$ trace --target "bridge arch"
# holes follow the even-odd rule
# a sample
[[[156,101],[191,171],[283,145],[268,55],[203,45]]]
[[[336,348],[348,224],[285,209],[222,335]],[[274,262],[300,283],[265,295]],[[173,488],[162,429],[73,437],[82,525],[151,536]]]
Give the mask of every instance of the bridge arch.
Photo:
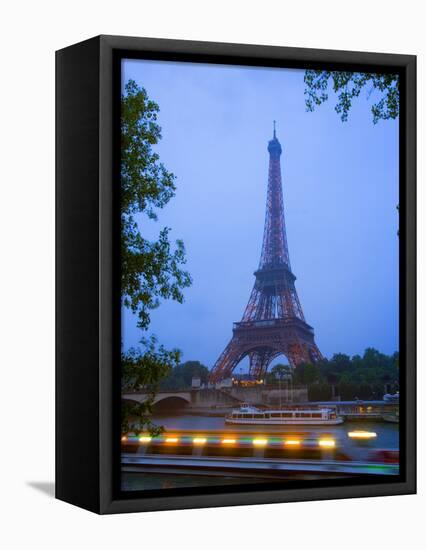
[[[124,403],[135,404],[139,404],[142,402],[138,399],[133,399],[126,397],[122,397],[121,402]]]
[[[152,409],[152,413],[172,413],[184,410],[191,402],[186,396],[172,395],[166,395],[158,394],[154,402]]]

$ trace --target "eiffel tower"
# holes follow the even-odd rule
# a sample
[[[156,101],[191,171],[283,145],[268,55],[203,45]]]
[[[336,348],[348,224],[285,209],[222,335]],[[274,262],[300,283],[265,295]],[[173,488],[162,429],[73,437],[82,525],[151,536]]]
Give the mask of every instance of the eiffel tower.
[[[271,360],[284,353],[293,369],[303,362],[315,362],[323,358],[315,343],[313,328],[306,322],[295,286],[296,278],[292,272],[289,258],[284,215],[280,160],[282,149],[276,135],[275,120],[274,122],[273,139],[268,143],[269,161],[269,172],[263,244],[259,266],[255,273],[255,283],[241,321],[234,324],[232,338],[216,362],[210,374],[210,382],[215,383],[222,379],[230,377],[234,369],[244,357],[249,356],[249,374],[258,379],[263,379]]]

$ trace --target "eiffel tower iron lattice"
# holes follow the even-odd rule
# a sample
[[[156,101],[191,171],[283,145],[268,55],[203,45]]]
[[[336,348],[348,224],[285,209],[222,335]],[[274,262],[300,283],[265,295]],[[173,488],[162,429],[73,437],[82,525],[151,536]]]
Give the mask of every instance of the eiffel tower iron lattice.
[[[216,362],[210,374],[210,382],[215,383],[230,376],[237,365],[244,357],[249,356],[249,374],[258,379],[263,378],[271,361],[281,354],[285,355],[293,369],[303,362],[315,362],[323,358],[315,342],[313,328],[306,323],[295,285],[296,278],[291,271],[285,225],[280,160],[282,149],[276,135],[275,120],[273,138],[268,144],[269,160],[269,172],[264,233],[260,262],[255,274],[255,283],[241,321],[234,324],[232,338]]]

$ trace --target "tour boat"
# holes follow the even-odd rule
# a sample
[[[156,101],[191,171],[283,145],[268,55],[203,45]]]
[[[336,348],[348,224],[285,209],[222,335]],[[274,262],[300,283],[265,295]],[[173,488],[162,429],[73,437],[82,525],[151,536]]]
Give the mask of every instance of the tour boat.
[[[396,394],[390,394],[388,393],[383,396],[383,401],[390,402],[399,402],[399,392],[394,393]]]
[[[247,404],[242,404],[240,408],[233,410],[231,414],[225,417],[226,424],[249,425],[337,425],[343,423],[343,418],[336,415],[335,409],[331,408],[317,408],[262,410]]]

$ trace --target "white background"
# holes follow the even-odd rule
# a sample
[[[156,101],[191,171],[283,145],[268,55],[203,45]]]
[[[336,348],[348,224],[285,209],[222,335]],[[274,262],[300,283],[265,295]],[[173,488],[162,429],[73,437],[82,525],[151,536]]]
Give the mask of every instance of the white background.
[[[97,546],[116,549],[127,547],[194,548],[324,547],[403,549],[412,539],[412,547],[422,547],[425,520],[424,507],[424,398],[419,400],[419,496],[409,496],[155,513],[100,517],[53,499],[49,494],[54,474],[54,50],[102,33],[141,36],[418,54],[419,79],[419,210],[425,209],[424,164],[425,25],[420,1],[369,0],[233,1],[91,0],[54,1],[40,0],[3,3],[1,18],[1,148],[0,213],[1,265],[1,386],[0,409],[1,428],[0,543],[3,548],[87,548]],[[424,218],[419,219],[419,305],[424,303],[425,294],[421,279],[425,267]],[[419,388],[424,390],[425,349],[423,336],[425,324],[424,310],[419,309]]]

